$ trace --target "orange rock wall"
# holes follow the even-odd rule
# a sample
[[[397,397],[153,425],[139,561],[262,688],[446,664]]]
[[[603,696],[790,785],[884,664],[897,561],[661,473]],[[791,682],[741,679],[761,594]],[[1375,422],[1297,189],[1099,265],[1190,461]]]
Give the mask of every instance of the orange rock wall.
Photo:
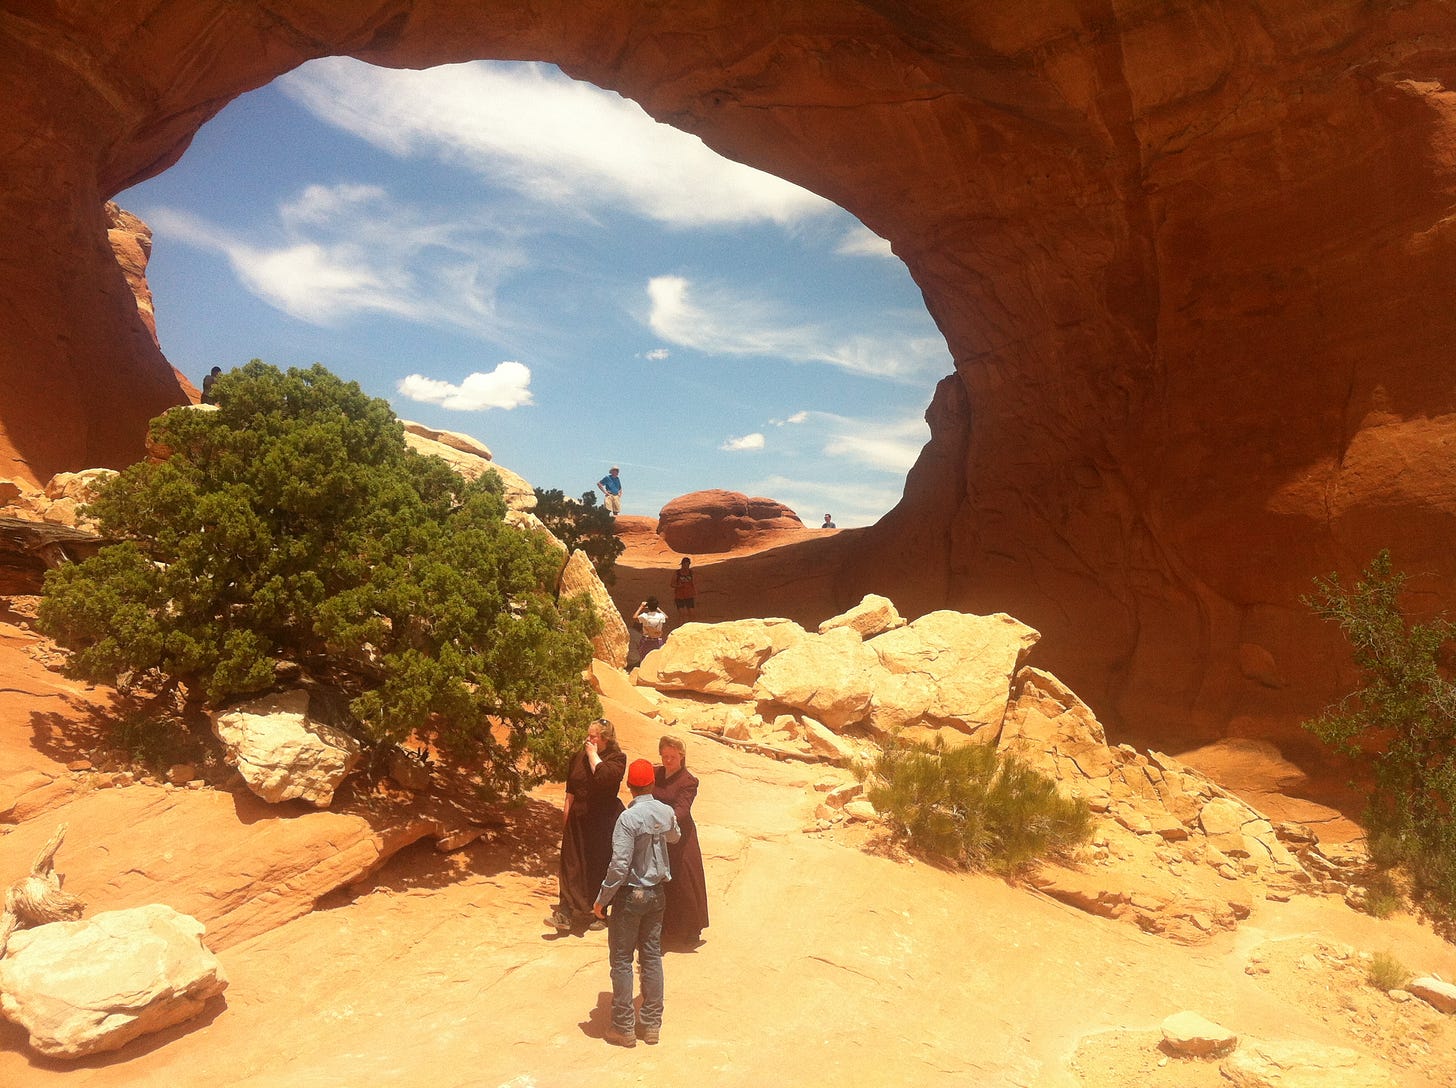
[[[542,59],[625,94],[722,151],[830,196],[888,239],[910,267],[957,361],[930,407],[934,435],[898,507],[839,569],[835,604],[877,589],[910,614],[941,606],[1011,612],[1044,631],[1043,660],[1115,724],[1185,736],[1278,730],[1318,705],[1342,682],[1327,653],[1339,644],[1297,605],[1313,573],[1356,566],[1383,545],[1420,578],[1421,605],[1450,604],[1456,567],[1456,311],[1447,298],[1456,267],[1451,211],[1456,172],[1456,11],[1435,0],[1373,6],[1361,0],[995,0],[797,1],[502,0],[134,0],[94,6],[29,0],[0,12],[0,82],[8,107],[0,187],[9,230],[0,266],[5,332],[0,352],[0,474],[43,479],[56,469],[125,462],[141,453],[141,422],[185,393],[150,338],[106,240],[103,200],[175,160],[195,130],[229,100],[314,56],[347,53],[381,64],[420,66],[479,57]]]

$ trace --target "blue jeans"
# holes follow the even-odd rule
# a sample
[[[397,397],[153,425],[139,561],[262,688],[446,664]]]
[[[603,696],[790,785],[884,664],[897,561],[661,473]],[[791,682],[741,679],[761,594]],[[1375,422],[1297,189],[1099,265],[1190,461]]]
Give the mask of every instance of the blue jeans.
[[[661,1029],[664,1004],[664,979],[660,941],[666,895],[664,887],[652,888],[622,887],[614,898],[608,920],[609,961],[613,992],[612,1027],[621,1034],[632,1035],[635,1029],[633,1002],[633,959],[635,951],[640,962],[642,995],[641,1020],[645,1028]]]

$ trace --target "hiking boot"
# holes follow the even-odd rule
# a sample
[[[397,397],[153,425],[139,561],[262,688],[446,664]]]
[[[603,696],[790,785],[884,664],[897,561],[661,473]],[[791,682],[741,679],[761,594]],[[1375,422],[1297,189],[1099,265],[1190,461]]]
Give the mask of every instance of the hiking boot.
[[[558,910],[553,910],[551,914],[545,919],[545,924],[554,928],[559,932],[569,931],[572,927],[572,923],[570,919]]]
[[[615,1028],[609,1027],[604,1033],[603,1038],[606,1043],[626,1048],[633,1048],[636,1044],[635,1036],[618,1032]]]
[[[607,923],[599,918],[594,918],[587,928],[590,931],[601,931],[607,929]]]
[[[648,1027],[638,1022],[636,1030],[637,1035],[648,1045],[657,1045],[660,1040],[660,1029],[655,1027]]]

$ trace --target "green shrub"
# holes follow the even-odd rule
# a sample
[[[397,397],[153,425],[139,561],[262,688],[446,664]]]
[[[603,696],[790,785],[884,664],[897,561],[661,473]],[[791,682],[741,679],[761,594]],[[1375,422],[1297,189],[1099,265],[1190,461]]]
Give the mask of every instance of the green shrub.
[[[1336,749],[1373,765],[1373,782],[1365,817],[1373,860],[1385,868],[1401,866],[1409,871],[1416,897],[1436,913],[1449,918],[1456,909],[1456,689],[1439,663],[1443,646],[1456,635],[1456,626],[1441,618],[1421,625],[1407,621],[1398,599],[1407,577],[1393,570],[1388,551],[1382,551],[1364,570],[1359,580],[1348,589],[1335,574],[1316,580],[1317,593],[1303,601],[1320,616],[1338,624],[1353,649],[1354,659],[1364,674],[1365,685],[1304,726]]]
[[[1412,972],[1402,963],[1390,953],[1382,951],[1375,953],[1367,967],[1366,976],[1371,985],[1382,991],[1387,992],[1404,988],[1413,978]]]
[[[1091,830],[1091,816],[1084,802],[1061,795],[1053,781],[1010,756],[1000,755],[992,746],[974,744],[952,749],[917,746],[887,749],[873,764],[866,797],[914,851],[965,868],[1014,873],[1040,857],[1063,853],[1087,840]]]
[[[155,439],[173,452],[168,461],[134,465],[104,487],[92,508],[106,535],[121,540],[93,558],[49,573],[40,613],[40,628],[69,650],[72,674],[107,683],[124,674],[153,677],[157,688],[184,686],[212,707],[280,686],[279,675],[302,678],[347,695],[347,726],[368,742],[401,741],[417,728],[432,727],[446,746],[477,759],[490,786],[514,795],[546,774],[561,774],[574,742],[600,707],[584,679],[597,622],[583,599],[553,600],[559,556],[541,536],[510,529],[495,475],[468,484],[439,460],[412,453],[389,406],[320,367],[283,373],[256,360],[217,381],[217,411],[170,412],[152,423]]]
[[[550,531],[571,551],[580,549],[589,558],[604,584],[609,586],[615,583],[615,562],[625,549],[625,544],[616,534],[614,517],[603,507],[597,505],[596,491],[583,492],[580,501],[568,499],[561,490],[535,488],[537,506],[534,513]]]

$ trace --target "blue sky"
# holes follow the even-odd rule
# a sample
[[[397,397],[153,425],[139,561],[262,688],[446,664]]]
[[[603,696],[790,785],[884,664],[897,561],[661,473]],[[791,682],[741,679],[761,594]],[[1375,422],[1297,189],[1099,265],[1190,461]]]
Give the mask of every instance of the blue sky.
[[[652,121],[636,104],[539,64],[482,62],[413,73],[333,58],[316,61],[231,104],[201,132],[176,167],[116,197],[155,231],[150,271],[162,351],[197,384],[213,364],[227,369],[256,357],[283,368],[320,363],[390,402],[398,416],[477,437],[506,465],[537,485],[579,496],[616,463],[624,481],[623,513],[654,516],[668,500],[696,489],[723,488],[781,500],[815,526],[827,510],[841,527],[871,523],[898,502],[906,473],[929,434],[922,417],[936,381],[953,368],[948,352],[903,264],[851,215],[812,193],[714,154],[695,137]]]

